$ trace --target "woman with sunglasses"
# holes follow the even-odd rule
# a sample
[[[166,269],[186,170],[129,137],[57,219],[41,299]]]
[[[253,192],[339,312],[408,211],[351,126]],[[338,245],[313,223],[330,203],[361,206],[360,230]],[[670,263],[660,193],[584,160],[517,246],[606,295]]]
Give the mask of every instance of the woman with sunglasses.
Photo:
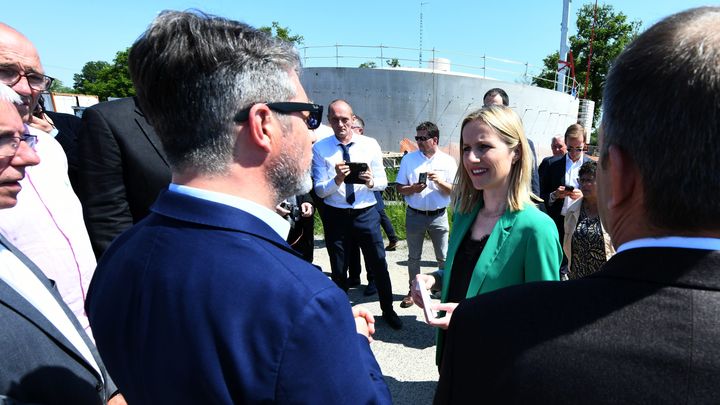
[[[562,253],[554,221],[536,208],[530,186],[532,158],[521,120],[514,111],[507,107],[492,105],[471,113],[462,121],[461,136],[461,156],[464,170],[458,170],[453,195],[454,214],[445,271],[418,275],[427,288],[442,286],[441,304],[432,307],[445,312],[440,318],[428,319],[428,324],[440,328],[437,341],[438,365],[442,354],[444,330],[448,328],[453,310],[464,299],[505,287],[532,281],[558,280]],[[413,292],[414,302],[422,307],[421,295],[416,287]]]
[[[609,235],[603,228],[598,213],[597,196],[595,190],[595,178],[597,163],[593,161],[588,161],[581,166],[578,173],[578,183],[583,196],[570,205],[565,215],[564,224],[564,234],[563,249],[568,260],[568,279],[575,279],[587,276],[597,271],[615,252]]]

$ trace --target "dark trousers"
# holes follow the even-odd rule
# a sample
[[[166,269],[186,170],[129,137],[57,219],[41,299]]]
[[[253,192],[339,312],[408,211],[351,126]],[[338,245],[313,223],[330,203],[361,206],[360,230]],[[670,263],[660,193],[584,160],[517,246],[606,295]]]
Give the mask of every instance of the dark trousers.
[[[380,218],[378,212],[373,206],[362,209],[341,209],[326,205],[324,209],[324,227],[326,234],[326,244],[330,260],[333,281],[341,288],[347,292],[347,275],[345,271],[348,265],[346,253],[353,243],[359,246],[366,261],[368,272],[373,274],[377,288],[382,311],[392,311],[392,288],[385,256],[384,243],[380,227]]]
[[[391,221],[385,211],[384,204],[381,192],[375,191],[374,193],[377,203],[375,207],[380,217],[380,224],[382,228],[387,236],[390,243],[397,242],[398,238]],[[347,250],[349,277],[352,279],[359,279],[362,268],[360,258],[360,251],[357,245],[353,246],[351,245]],[[365,266],[367,273],[367,278],[369,284],[374,279],[366,258],[365,262]]]
[[[287,241],[293,248],[295,250],[303,256],[303,259],[310,263],[313,263],[314,249],[314,216],[302,217],[290,230]]]

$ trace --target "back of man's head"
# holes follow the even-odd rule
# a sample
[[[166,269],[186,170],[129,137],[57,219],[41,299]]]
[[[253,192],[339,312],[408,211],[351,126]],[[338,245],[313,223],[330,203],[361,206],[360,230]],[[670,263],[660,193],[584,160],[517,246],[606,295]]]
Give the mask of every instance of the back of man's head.
[[[439,129],[435,123],[428,121],[424,122],[423,122],[416,127],[416,131],[420,131],[423,130],[427,131],[427,136],[431,138],[438,138],[438,142],[439,140],[439,136],[440,132]]]
[[[644,205],[651,225],[665,230],[703,230],[720,228],[720,177],[720,29],[720,7],[701,7],[670,16],[651,27],[630,44],[616,60],[607,77],[603,99],[601,162],[604,168],[608,162],[608,148],[613,145],[628,155],[638,168],[644,190]]]
[[[492,88],[486,92],[483,98],[484,104],[485,106],[493,104],[493,102],[489,102],[489,99],[492,99],[499,95],[504,106],[509,106],[509,97],[507,93],[501,88]]]
[[[206,173],[223,173],[233,158],[235,115],[240,111],[257,103],[287,101],[296,95],[296,89],[289,76],[289,71],[300,69],[300,59],[290,43],[273,38],[269,35],[245,24],[195,11],[189,12],[163,11],[130,49],[129,68],[141,107],[160,137],[174,171],[182,171],[187,168]]]

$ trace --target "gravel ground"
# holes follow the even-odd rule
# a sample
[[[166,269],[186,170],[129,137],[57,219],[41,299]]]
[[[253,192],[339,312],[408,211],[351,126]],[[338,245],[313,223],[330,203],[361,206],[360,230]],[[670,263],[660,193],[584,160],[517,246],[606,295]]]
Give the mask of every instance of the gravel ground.
[[[407,244],[400,240],[396,252],[385,252],[393,288],[395,310],[403,321],[403,328],[398,331],[391,329],[382,319],[377,295],[369,297],[363,296],[363,291],[367,282],[365,269],[361,275],[362,285],[351,289],[348,294],[351,304],[364,304],[376,317],[376,332],[371,347],[384,375],[395,404],[431,404],[438,379],[438,372],[435,363],[435,330],[424,322],[422,310],[414,305],[408,308],[399,308],[400,301],[408,293],[407,278]],[[319,265],[328,276],[331,272],[328,257],[321,234],[315,236],[314,264]],[[431,241],[427,239],[423,245],[422,268],[423,273],[435,271],[436,264]]]

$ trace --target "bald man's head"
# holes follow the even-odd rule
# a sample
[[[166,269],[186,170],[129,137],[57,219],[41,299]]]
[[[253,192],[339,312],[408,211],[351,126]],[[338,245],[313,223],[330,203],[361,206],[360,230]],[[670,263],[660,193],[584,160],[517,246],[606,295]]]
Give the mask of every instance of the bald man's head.
[[[14,72],[24,75],[33,73],[44,74],[38,53],[35,47],[28,38],[13,28],[0,22],[0,78],[15,76]],[[42,92],[43,91],[31,87],[26,77],[20,77],[17,83],[11,84],[7,83],[22,99],[23,103],[17,107],[20,114],[24,122],[28,122]]]

